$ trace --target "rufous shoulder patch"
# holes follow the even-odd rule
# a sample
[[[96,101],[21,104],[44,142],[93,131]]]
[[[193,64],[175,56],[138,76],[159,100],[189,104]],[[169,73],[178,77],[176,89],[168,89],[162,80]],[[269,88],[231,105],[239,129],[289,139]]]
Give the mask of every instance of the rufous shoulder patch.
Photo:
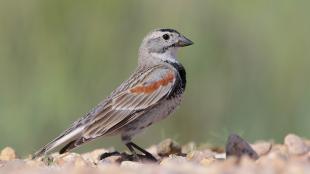
[[[173,78],[175,78],[173,73],[171,72],[169,72],[164,78],[150,84],[143,86],[144,85],[140,85],[130,89],[130,92],[135,93],[151,93],[156,90],[161,86],[165,86],[167,85],[175,79]]]

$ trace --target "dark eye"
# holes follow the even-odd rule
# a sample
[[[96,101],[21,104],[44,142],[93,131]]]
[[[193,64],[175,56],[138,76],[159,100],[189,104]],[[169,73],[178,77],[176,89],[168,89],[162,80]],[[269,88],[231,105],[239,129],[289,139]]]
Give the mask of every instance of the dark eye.
[[[168,34],[165,34],[162,36],[164,40],[169,40],[169,38],[170,38]]]

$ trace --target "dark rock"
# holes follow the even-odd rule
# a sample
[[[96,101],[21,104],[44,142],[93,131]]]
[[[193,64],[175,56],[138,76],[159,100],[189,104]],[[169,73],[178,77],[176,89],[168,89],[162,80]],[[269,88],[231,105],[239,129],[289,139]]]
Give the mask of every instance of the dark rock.
[[[235,134],[231,134],[228,138],[226,146],[226,155],[227,157],[231,156],[235,156],[239,158],[244,155],[246,155],[250,157],[250,158],[255,160],[258,159],[258,155],[257,154],[252,148],[249,143],[248,143],[239,136]]]

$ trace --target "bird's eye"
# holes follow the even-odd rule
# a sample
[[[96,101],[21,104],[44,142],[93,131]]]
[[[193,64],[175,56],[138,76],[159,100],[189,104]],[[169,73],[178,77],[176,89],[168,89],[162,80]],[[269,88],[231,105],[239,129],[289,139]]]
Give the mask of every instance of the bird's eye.
[[[164,40],[169,40],[169,38],[170,38],[168,34],[165,34],[162,36]]]

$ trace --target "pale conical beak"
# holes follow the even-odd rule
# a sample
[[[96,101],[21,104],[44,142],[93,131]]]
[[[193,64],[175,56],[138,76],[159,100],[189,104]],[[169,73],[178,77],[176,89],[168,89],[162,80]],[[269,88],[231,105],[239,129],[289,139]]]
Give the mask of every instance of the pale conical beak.
[[[188,46],[194,44],[192,41],[185,37],[186,36],[181,35],[179,38],[178,43],[177,41],[176,46],[183,47]]]

